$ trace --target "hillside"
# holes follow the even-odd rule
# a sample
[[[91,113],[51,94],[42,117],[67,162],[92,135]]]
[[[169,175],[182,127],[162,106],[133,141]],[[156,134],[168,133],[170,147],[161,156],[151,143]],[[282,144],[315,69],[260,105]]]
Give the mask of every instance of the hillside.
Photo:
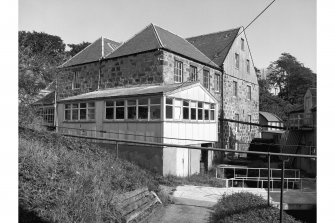
[[[126,161],[118,159],[112,154],[100,148],[96,145],[80,139],[67,138],[53,133],[27,130],[20,129],[19,134],[19,216],[20,222],[118,222],[120,218],[117,213],[113,203],[113,199],[116,195],[143,187],[148,187],[152,190],[158,190],[158,184],[153,178],[151,174]]]

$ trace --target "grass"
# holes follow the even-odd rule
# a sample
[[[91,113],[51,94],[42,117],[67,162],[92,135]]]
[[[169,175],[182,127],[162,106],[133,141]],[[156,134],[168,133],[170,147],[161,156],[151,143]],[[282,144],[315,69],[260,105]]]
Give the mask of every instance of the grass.
[[[235,193],[231,195],[223,195],[216,205],[214,207],[214,212],[210,215],[210,223],[225,223],[236,222],[243,223],[256,222],[263,223],[274,222],[279,222],[279,209],[272,207],[268,207],[266,200],[259,196],[255,195],[251,193],[243,192]],[[283,212],[283,222],[288,223],[296,223],[301,222],[296,220],[291,216]]]
[[[158,184],[169,186],[188,185],[202,186],[219,187],[224,187],[225,185],[225,181],[216,178],[215,173],[215,169],[210,169],[207,174],[194,174],[188,177],[179,177],[171,175],[164,176],[155,176],[155,179],[160,183]]]
[[[80,139],[73,139],[46,132],[40,132],[24,130],[20,130],[19,137],[19,218],[20,222],[120,222],[120,217],[116,210],[113,200],[118,194],[144,187],[149,187],[150,190],[159,191],[158,183],[149,172],[142,170],[137,166],[123,160],[118,159],[113,155],[93,144]]]

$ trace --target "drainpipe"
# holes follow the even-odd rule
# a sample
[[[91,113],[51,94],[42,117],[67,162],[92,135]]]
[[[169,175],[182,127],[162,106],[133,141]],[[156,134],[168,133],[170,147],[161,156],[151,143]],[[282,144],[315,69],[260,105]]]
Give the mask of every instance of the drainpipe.
[[[221,148],[224,148],[224,136],[223,121],[224,115],[223,116],[224,109],[223,111],[224,102],[223,95],[224,97],[223,93],[224,79],[225,70],[224,72],[224,64],[222,65],[222,69],[221,86],[221,90],[220,88],[221,92]]]
[[[57,134],[58,130],[58,119],[57,104],[57,99],[58,83],[58,72],[56,72],[56,79],[55,90],[54,105],[54,119],[55,131]]]

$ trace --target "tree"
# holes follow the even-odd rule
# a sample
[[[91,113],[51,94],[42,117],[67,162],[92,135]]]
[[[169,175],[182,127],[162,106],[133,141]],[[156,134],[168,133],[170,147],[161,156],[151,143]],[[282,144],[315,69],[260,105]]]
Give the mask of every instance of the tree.
[[[36,94],[54,80],[55,75],[57,72],[57,67],[66,60],[65,45],[60,37],[40,32],[33,32],[19,31],[19,95],[19,101],[22,103],[30,103]]]
[[[282,53],[278,60],[271,63],[268,68],[269,72],[268,78],[270,86],[279,88],[279,92],[278,96],[282,99],[288,101],[292,104],[302,104],[304,95],[308,88],[312,87],[316,87],[316,74],[306,67],[301,63],[293,56],[288,53]]]
[[[89,45],[92,43],[89,42],[81,42],[83,43],[75,44],[67,44],[67,46],[69,46],[71,48],[69,52],[68,50],[70,56],[72,57],[81,51]]]

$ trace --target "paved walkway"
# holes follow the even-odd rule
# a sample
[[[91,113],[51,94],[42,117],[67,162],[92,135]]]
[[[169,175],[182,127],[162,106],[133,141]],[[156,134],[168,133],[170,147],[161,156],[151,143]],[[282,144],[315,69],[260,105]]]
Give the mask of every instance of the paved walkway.
[[[216,204],[219,198],[224,194],[230,194],[242,191],[248,192],[262,196],[265,199],[267,199],[267,192],[265,189],[251,188],[224,188],[208,187],[188,185],[178,186],[174,192],[172,198],[174,203],[164,208],[152,218],[149,222],[152,223],[160,222],[165,223],[207,223],[212,211],[212,207]],[[316,205],[316,191],[303,192],[296,190],[289,190],[284,192],[284,209],[301,209],[299,210],[309,209]],[[270,192],[270,202],[279,208],[280,196],[280,190]]]

